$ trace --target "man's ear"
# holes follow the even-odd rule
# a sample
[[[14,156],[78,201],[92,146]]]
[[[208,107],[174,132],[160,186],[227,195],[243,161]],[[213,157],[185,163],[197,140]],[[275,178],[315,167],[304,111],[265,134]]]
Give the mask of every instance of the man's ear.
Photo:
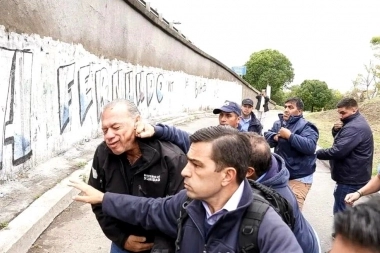
[[[254,168],[252,167],[248,167],[247,173],[246,174],[246,178],[254,180],[258,179],[257,178],[257,176]]]
[[[236,175],[237,175],[236,171],[237,170],[232,167],[226,167],[222,173],[224,173],[224,177],[222,181],[222,186],[225,186],[231,183],[232,182],[236,182]]]

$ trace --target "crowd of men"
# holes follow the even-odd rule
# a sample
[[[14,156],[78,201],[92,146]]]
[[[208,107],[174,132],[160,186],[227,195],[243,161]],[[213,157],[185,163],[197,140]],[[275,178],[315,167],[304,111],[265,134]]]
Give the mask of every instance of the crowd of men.
[[[271,129],[264,131],[262,121],[268,109],[268,99],[264,90],[257,98],[256,113],[253,112],[254,102],[251,98],[243,99],[241,105],[232,101],[227,101],[212,112],[218,115],[219,125],[200,129],[192,134],[172,126],[161,124],[152,125],[143,122],[136,105],[127,100],[115,100],[105,106],[101,117],[104,140],[96,149],[88,184],[75,180],[70,184],[82,191],[84,195],[76,196],[75,200],[90,203],[101,228],[106,236],[112,241],[110,253],[141,252],[169,253],[174,252],[290,252],[321,253],[318,235],[302,213],[302,208],[313,181],[313,175],[316,169],[316,159],[330,160],[332,178],[336,183],[334,193],[334,244],[330,252],[380,252],[380,239],[379,198],[372,198],[369,202],[348,208],[360,197],[380,190],[380,174],[371,179],[373,152],[373,137],[370,127],[359,111],[357,102],[351,98],[345,98],[336,105],[341,119],[332,128],[334,142],[331,148],[316,150],[319,133],[317,127],[303,117],[304,104],[300,98],[289,98],[284,104],[284,111]],[[271,193],[288,208],[286,214],[274,206],[252,188],[257,183],[262,193]],[[291,217],[287,223],[286,215]]]

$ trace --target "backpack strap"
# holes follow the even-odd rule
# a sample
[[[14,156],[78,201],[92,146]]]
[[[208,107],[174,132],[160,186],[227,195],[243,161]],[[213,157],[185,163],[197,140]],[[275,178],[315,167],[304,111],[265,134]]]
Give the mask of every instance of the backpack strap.
[[[285,223],[289,226],[292,231],[294,230],[295,220],[292,207],[287,200],[283,197],[277,192],[271,188],[257,182],[253,180],[249,180],[249,182],[251,186],[252,192],[255,193],[270,205],[280,216]]]
[[[180,250],[180,243],[182,239],[182,232],[183,224],[185,220],[188,216],[186,209],[187,205],[193,200],[191,198],[187,197],[185,201],[181,206],[181,208],[178,219],[177,220],[177,237],[175,243],[175,248],[176,252],[179,252]]]
[[[239,252],[246,253],[259,253],[258,242],[258,233],[261,222],[269,207],[268,202],[264,198],[257,194],[253,192],[254,199],[248,208],[246,212],[243,217],[240,228],[240,232],[238,238]]]

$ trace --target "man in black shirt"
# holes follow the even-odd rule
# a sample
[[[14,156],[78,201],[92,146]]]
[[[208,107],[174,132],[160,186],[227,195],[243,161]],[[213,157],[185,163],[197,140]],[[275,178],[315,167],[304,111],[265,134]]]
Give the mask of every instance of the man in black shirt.
[[[186,155],[176,146],[168,142],[159,141],[155,139],[136,139],[134,130],[135,124],[140,121],[140,114],[136,106],[128,100],[115,100],[106,105],[101,118],[104,141],[96,149],[89,181],[89,185],[103,192],[109,192],[156,198],[175,194],[183,188],[183,180],[181,173],[187,162]],[[139,226],[135,226],[108,216],[103,213],[101,204],[91,206],[104,233],[112,242],[110,253],[129,252],[174,252],[174,240],[157,231],[148,231]]]

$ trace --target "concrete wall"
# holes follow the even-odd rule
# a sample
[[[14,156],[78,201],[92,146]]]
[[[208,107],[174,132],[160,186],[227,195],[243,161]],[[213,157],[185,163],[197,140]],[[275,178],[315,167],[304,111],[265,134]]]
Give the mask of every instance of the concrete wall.
[[[32,36],[6,32],[0,28],[0,91],[0,157],[1,179],[11,178],[14,172],[20,169],[29,167],[60,153],[79,141],[96,136],[99,130],[100,114],[104,104],[116,98],[127,98],[133,100],[145,118],[156,117],[160,115],[173,115],[184,112],[206,110],[219,106],[227,99],[241,101],[242,87],[235,82],[204,78],[174,71],[169,71],[157,68],[130,64],[122,61],[100,58],[88,52],[80,45],[73,45],[34,35]]]
[[[134,100],[145,118],[208,109],[221,105],[227,99],[240,102],[243,97],[255,97],[257,92],[223,64],[196,47],[186,38],[151,10],[137,0],[11,0],[1,2],[0,17],[0,181],[10,179],[18,172],[36,165],[66,150],[75,143],[95,136],[99,128],[99,116],[103,106],[107,101],[117,98],[128,98]]]

